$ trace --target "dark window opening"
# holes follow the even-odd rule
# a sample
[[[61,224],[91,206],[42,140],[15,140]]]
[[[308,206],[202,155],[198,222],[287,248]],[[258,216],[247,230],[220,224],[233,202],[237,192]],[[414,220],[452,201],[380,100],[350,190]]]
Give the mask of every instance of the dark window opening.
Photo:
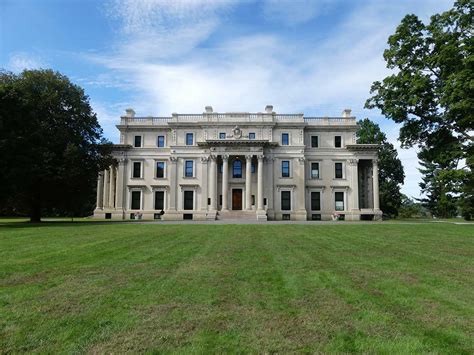
[[[160,147],[164,147],[165,145],[165,137],[163,136],[158,136],[157,141],[157,146]]]
[[[233,163],[233,178],[242,178],[242,162],[239,160],[235,160]]]
[[[362,214],[360,217],[360,219],[366,221],[370,221],[374,220],[374,215],[370,214]]]
[[[139,210],[141,207],[141,191],[132,191],[131,196],[131,209],[134,210]]]
[[[219,139],[225,139],[226,137],[226,133],[222,132],[220,133],[219,134]]]
[[[282,161],[282,177],[290,177],[290,162],[288,161]]]
[[[154,219],[159,220],[161,220],[161,214],[159,213],[154,213]]]
[[[133,178],[140,178],[141,176],[141,162],[134,162],[133,165]]]
[[[164,191],[155,191],[155,210],[163,210],[164,208]]]
[[[222,205],[222,195],[219,195],[219,205]]]
[[[263,203],[265,207],[267,204],[267,198],[264,198],[264,199]]]
[[[335,147],[337,148],[341,148],[342,146],[342,137],[340,136],[335,136]]]
[[[338,211],[344,211],[344,192],[335,192],[335,210]]]
[[[311,136],[311,147],[313,148],[317,148],[319,146],[318,137],[319,136]]]
[[[311,164],[311,178],[314,179],[318,179],[320,178],[319,169],[319,163],[315,162],[314,162],[312,163]]]
[[[141,147],[142,143],[142,137],[140,136],[135,136],[134,139],[134,147]]]
[[[291,192],[289,191],[281,191],[281,209],[284,210],[291,210]]]
[[[184,191],[184,210],[193,210],[194,206],[193,202],[194,196],[194,192],[192,191]]]
[[[157,162],[156,167],[156,177],[159,178],[164,178],[165,164],[164,162]]]
[[[111,219],[112,218],[112,214],[110,213],[105,213],[105,219]]]
[[[321,214],[312,214],[312,220],[321,220]]]
[[[193,214],[183,214],[183,220],[192,220],[193,218]]]
[[[290,219],[290,214],[282,214],[282,220],[290,220],[291,218]]]
[[[211,205],[211,198],[208,198],[207,200],[207,204],[210,205]]]
[[[251,195],[251,205],[255,205],[255,195]]]
[[[193,145],[193,133],[187,133],[186,136],[186,145]]]
[[[282,145],[289,145],[289,134],[287,133],[282,133]]]
[[[185,161],[185,177],[193,177],[193,161],[189,160]]]
[[[255,173],[255,166],[254,162],[251,162],[251,173]]]
[[[319,211],[321,209],[321,205],[320,192],[311,192],[311,210],[315,211]]]
[[[251,132],[250,134],[249,132],[249,138],[250,140],[254,140],[255,138],[255,133]]]
[[[335,178],[342,179],[343,177],[343,164],[341,163],[335,163]]]

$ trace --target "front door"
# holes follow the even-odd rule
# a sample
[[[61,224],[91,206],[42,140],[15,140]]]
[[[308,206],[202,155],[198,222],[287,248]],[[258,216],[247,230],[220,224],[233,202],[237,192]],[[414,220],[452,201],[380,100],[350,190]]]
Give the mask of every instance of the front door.
[[[242,189],[233,189],[232,192],[232,210],[242,210]]]

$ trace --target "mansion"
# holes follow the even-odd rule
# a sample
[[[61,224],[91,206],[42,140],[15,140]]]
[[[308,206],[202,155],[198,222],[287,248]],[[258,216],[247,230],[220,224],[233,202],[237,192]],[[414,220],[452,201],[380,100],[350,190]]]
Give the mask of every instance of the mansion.
[[[133,109],[127,109],[118,126],[120,133],[120,144],[115,144],[112,155],[117,163],[99,174],[97,188],[97,202],[94,217],[102,219],[132,219],[138,216],[147,219],[180,220],[184,219],[201,220],[232,219],[281,220],[328,220],[337,218],[347,220],[380,219],[377,145],[356,143],[356,119],[347,108],[340,117],[306,117],[302,114],[276,114],[271,106],[266,106],[265,112],[253,113],[240,112],[217,113],[208,105],[202,114],[173,114],[169,117],[136,117]]]

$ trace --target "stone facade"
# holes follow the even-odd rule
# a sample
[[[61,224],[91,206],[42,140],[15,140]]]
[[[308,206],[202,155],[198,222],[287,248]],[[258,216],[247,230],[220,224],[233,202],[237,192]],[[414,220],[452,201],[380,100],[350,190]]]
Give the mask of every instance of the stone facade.
[[[133,109],[128,109],[117,127],[120,131],[120,144],[114,145],[113,155],[117,163],[99,174],[97,189],[97,206],[93,216],[102,219],[130,219],[139,215],[147,219],[179,220],[183,219],[206,220],[233,218],[246,218],[262,220],[327,220],[337,218],[352,220],[380,218],[378,183],[377,146],[368,144],[356,144],[356,118],[351,116],[351,110],[344,110],[342,117],[306,117],[302,114],[276,114],[271,106],[267,106],[264,113],[216,113],[208,106],[203,114],[174,114],[170,117],[136,117]]]

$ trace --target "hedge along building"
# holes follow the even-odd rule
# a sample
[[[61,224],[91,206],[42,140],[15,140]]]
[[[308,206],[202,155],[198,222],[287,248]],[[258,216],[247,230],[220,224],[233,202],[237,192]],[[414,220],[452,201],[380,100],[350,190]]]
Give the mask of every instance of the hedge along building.
[[[120,133],[120,144],[114,145],[113,155],[117,163],[99,174],[97,189],[97,206],[93,216],[103,219],[129,219],[140,213],[144,218],[209,220],[235,218],[266,220],[327,220],[338,216],[347,220],[380,219],[377,145],[356,143],[356,119],[347,108],[340,117],[306,117],[302,114],[278,114],[268,105],[263,113],[215,113],[209,105],[202,114],[173,114],[169,117],[136,117],[133,109],[127,109],[118,126]]]

